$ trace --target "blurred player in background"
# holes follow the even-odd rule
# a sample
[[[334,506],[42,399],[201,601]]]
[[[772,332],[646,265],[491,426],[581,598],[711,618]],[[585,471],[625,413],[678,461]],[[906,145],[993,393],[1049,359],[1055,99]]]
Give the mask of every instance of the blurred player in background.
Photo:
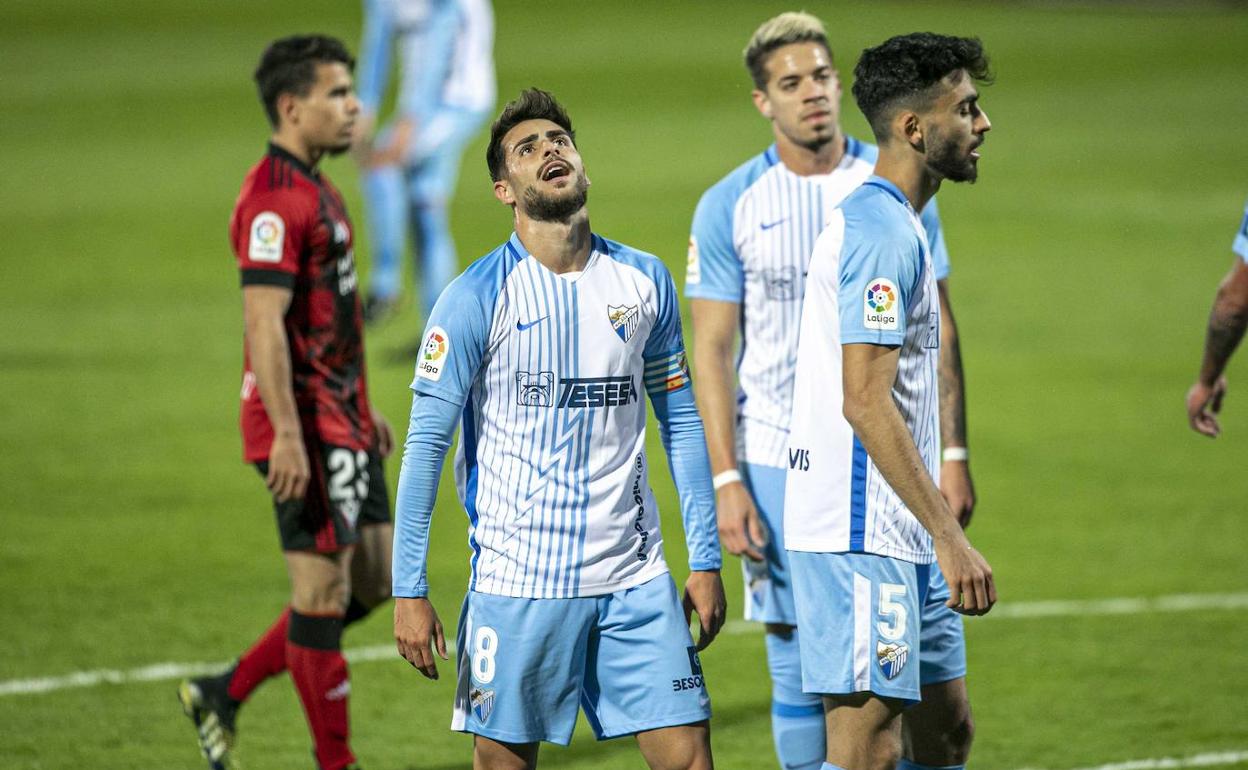
[[[401,262],[407,232],[411,232],[414,257],[413,281],[419,285],[420,311],[426,314],[459,268],[447,212],[455,190],[461,152],[493,108],[496,92],[493,58],[493,14],[488,0],[364,0],[364,32],[359,71],[361,114],[356,129],[356,155],[362,167],[371,259],[364,319],[371,323],[395,310],[400,290]],[[374,140],[372,136],[391,69],[391,54],[396,47],[400,65],[397,111],[390,124]]]
[[[273,497],[281,543],[291,582],[291,603],[274,624],[225,674],[182,682],[178,697],[197,728],[202,751],[212,768],[230,768],[235,719],[240,705],[263,680],[289,669],[315,741],[315,756],[321,770],[338,770],[355,764],[348,742],[348,670],[339,645],[343,625],[359,619],[388,596],[392,534],[382,461],[394,444],[389,426],[370,406],[366,388],[361,309],[357,293],[351,224],[338,190],[315,168],[322,157],[346,152],[360,108],[352,87],[353,59],[339,40],[321,36],[296,36],[275,41],[264,53],[254,77],[273,130],[265,157],[247,174],[231,220],[231,242],[241,271],[245,332],[241,419],[245,460],[256,465]]]
[[[813,246],[795,364],[784,522],[799,627],[803,691],[824,694],[828,743],[825,770],[879,770],[931,766],[903,758],[902,711],[922,701],[932,720],[955,724],[966,697],[960,680],[922,687],[922,671],[929,658],[945,659],[944,639],[923,634],[935,603],[969,614],[985,614],[997,600],[991,570],[963,533],[958,516],[939,492],[940,446],[938,375],[940,308],[928,237],[919,215],[944,180],[975,181],[979,147],[991,125],[978,104],[977,82],[988,78],[988,62],[978,41],[923,33],[894,38],[861,54],[852,91],[880,146],[874,174],[839,205]],[[948,582],[948,596],[931,591],[932,561]]]
[[[428,677],[437,678],[433,649],[446,658],[442,627],[429,600],[425,568],[430,519],[444,457],[458,421],[461,431],[455,466],[459,492],[470,519],[471,581],[458,629],[459,675],[452,728],[474,734],[475,768],[535,768],[540,741],[568,744],[581,703],[598,739],[633,734],[651,768],[710,768],[709,703],[697,650],[709,644],[723,623],[725,608],[711,482],[704,437],[687,372],[675,284],[661,260],[592,233],[586,206],[588,182],[568,114],[550,94],[533,88],[508,104],[492,128],[487,158],[496,199],[513,209],[514,232],[507,242],[474,263],[446,289],[431,315],[412,387],[415,393],[396,507],[395,633],[400,653]],[[691,569],[682,601],[669,574],[645,450],[646,393],[653,406],[680,500]],[[687,624],[695,611],[702,629],[695,647]]]
[[[721,539],[730,552],[744,557],[747,584],[746,619],[767,623],[766,650],[773,685],[772,734],[781,767],[819,768],[825,753],[825,728],[821,696],[802,692],[797,623],[783,538],[784,491],[794,367],[807,268],[815,238],[829,220],[834,208],[871,175],[878,148],[845,135],[839,124],[841,88],[822,22],[807,13],[784,13],[763,23],[753,34],[743,56],[755,86],[753,103],[772,126],[776,143],[710,188],[700,201],[693,222],[685,289],[692,305],[699,404],[705,422],[716,489]],[[943,652],[923,660],[924,704],[945,700],[958,708],[933,711],[925,706],[909,711],[907,722],[912,758],[928,766],[962,765],[970,749],[972,726],[964,682],[965,650],[960,616],[942,605],[933,605],[923,631]],[[967,457],[961,365],[957,334],[946,291],[949,262],[935,200],[922,213],[942,302],[941,413],[945,460],[941,475],[941,491],[966,524],[975,503]],[[948,593],[939,571],[932,571],[933,594]],[[733,365],[738,328],[742,336],[741,353]]]
[[[1203,360],[1197,380],[1188,391],[1186,401],[1189,422],[1193,430],[1215,439],[1221,432],[1217,417],[1227,386],[1223,373],[1228,362],[1248,327],[1248,206],[1244,217],[1232,246],[1236,257],[1232,267],[1219,286],[1209,318]]]

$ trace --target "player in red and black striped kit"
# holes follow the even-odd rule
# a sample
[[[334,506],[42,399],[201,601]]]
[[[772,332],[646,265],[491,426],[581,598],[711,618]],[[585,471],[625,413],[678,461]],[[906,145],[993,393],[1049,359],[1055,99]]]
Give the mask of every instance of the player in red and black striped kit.
[[[371,408],[367,397],[361,312],[353,254],[351,224],[339,192],[315,168],[322,156],[347,150],[359,106],[351,84],[354,61],[340,41],[322,36],[297,36],[276,41],[265,52],[255,76],[273,131],[266,156],[247,174],[230,223],[230,240],[240,268],[246,331],[241,416],[245,460],[256,465],[272,495],[292,588],[291,604],[271,627],[224,675],[184,681],[178,692],[185,711],[195,722],[202,751],[213,769],[230,768],[234,721],[239,706],[263,680],[289,669],[314,738],[316,759],[321,770],[355,767],[348,741],[348,674],[340,643],[342,628],[389,596],[392,529],[381,461],[394,446],[390,427]]]

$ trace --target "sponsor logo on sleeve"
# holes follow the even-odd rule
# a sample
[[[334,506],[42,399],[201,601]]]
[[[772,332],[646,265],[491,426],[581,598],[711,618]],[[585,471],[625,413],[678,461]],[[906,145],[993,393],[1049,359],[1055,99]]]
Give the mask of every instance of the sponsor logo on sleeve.
[[[687,260],[686,283],[700,283],[701,279],[700,270],[700,260],[697,241],[695,236],[691,235],[689,241]]]
[[[251,224],[249,241],[248,258],[254,262],[277,263],[281,262],[283,250],[285,229],[284,221],[279,215],[271,211],[265,211],[256,215]]]
[[[891,280],[880,277],[868,282],[864,299],[864,325],[866,329],[885,330],[899,330],[899,319],[902,309],[898,291]]]
[[[445,330],[438,326],[434,326],[429,330],[419,356],[417,364],[417,376],[436,382],[440,380],[450,349],[450,340]]]

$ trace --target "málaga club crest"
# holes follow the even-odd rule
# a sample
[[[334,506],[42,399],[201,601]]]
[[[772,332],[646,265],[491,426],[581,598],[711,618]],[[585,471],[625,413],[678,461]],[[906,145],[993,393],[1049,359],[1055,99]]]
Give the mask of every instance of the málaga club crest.
[[[616,333],[622,341],[627,343],[637,328],[640,320],[639,307],[635,305],[631,306],[614,306],[608,305],[608,317]]]

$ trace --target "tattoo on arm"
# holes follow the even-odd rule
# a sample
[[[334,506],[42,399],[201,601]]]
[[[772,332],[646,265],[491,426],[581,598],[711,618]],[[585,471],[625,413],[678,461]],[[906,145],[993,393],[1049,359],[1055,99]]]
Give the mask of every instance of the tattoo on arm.
[[[1204,363],[1202,367],[1202,378],[1207,382],[1213,382],[1219,377],[1242,338],[1248,325],[1248,311],[1238,305],[1228,307],[1229,303],[1215,302],[1209,321],[1206,339]]]

